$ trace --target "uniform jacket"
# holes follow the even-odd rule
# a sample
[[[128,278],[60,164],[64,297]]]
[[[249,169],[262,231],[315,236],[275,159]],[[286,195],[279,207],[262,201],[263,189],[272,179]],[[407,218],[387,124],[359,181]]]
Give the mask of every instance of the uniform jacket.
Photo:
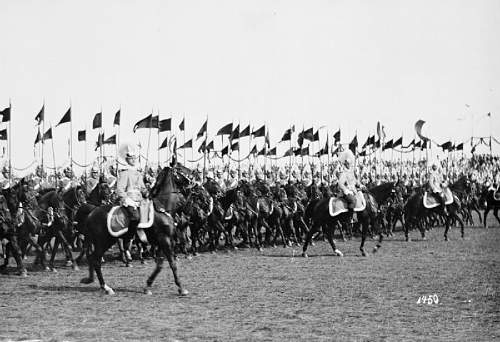
[[[358,182],[354,174],[354,170],[351,170],[347,169],[343,171],[339,177],[338,187],[344,195],[350,192],[355,193],[356,189],[356,186]]]
[[[116,193],[118,197],[122,203],[132,200],[134,202],[138,203],[142,200],[142,196],[147,194],[147,190],[143,181],[142,174],[133,167],[121,169],[118,176],[117,184]]]
[[[442,177],[440,173],[436,171],[431,171],[430,176],[429,174],[429,179],[428,183],[430,188],[432,192],[440,192],[442,191],[442,187],[441,185],[443,181]]]

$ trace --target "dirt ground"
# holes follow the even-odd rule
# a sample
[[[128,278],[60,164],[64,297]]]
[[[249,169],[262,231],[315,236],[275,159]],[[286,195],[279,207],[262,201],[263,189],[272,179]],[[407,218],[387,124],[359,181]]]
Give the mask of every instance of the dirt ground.
[[[97,284],[83,285],[78,281],[87,274],[85,265],[77,272],[61,265],[57,274],[32,270],[26,279],[13,275],[0,275],[0,340],[105,341],[139,340],[144,341],[325,341],[432,340],[461,341],[491,341],[500,339],[500,227],[491,229],[467,228],[465,240],[460,239],[458,230],[452,230],[450,242],[443,242],[443,229],[439,228],[429,232],[427,241],[422,241],[416,232],[412,233],[413,242],[407,243],[401,233],[386,240],[378,253],[365,258],[360,256],[358,239],[337,244],[346,257],[334,257],[328,243],[318,242],[309,249],[309,259],[300,258],[301,248],[267,248],[261,253],[252,249],[201,255],[190,260],[181,257],[178,263],[180,277],[191,294],[179,298],[169,267],[158,277],[152,296],[142,295],[142,289],[153,268],[153,261],[144,266],[135,261],[133,268],[124,268],[119,260],[106,263],[103,270],[106,281],[117,292],[115,296],[103,295]],[[420,296],[432,296],[433,302],[418,303]],[[369,240],[368,247],[374,247],[374,241]]]

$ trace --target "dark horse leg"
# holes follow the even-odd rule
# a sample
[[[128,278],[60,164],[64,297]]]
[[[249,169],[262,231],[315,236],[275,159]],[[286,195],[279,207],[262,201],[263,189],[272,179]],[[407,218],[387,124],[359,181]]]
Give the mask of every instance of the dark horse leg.
[[[307,250],[308,247],[311,242],[313,236],[318,230],[319,232],[319,224],[318,224],[315,222],[313,222],[312,226],[308,232],[307,233],[305,241],[303,247],[303,251],[302,256],[307,258],[308,257]]]
[[[4,265],[2,266],[6,267],[8,263],[9,253],[10,252],[14,258],[16,262],[18,270],[18,274],[24,277],[28,276],[27,275],[27,271],[22,262],[21,250],[17,241],[17,237],[14,235],[12,235],[7,238],[8,242],[9,241],[5,247],[6,248],[5,255]]]
[[[188,291],[183,288],[177,273],[177,265],[173,253],[174,248],[172,239],[166,235],[162,233],[158,238],[158,244],[161,251],[164,254],[168,261],[173,274],[175,283],[178,288],[179,295],[184,296],[188,295]],[[150,295],[152,294],[151,288],[154,281],[157,276],[161,271],[163,267],[163,261],[164,261],[162,256],[157,256],[156,261],[156,266],[153,272],[147,280],[147,285],[145,289],[144,288],[144,293]]]
[[[89,268],[89,274],[88,278],[83,278],[81,281],[82,283],[87,284],[94,282],[94,270],[99,280],[101,289],[105,291],[106,294],[112,295],[115,293],[112,288],[105,284],[102,273],[101,266],[102,261],[102,257],[107,249],[108,249],[116,242],[116,238],[112,238],[111,236],[101,236],[101,238],[95,239],[93,245],[94,250],[91,254],[87,256]]]
[[[335,223],[330,222],[324,225],[324,232],[328,241],[330,244],[335,255],[342,257],[343,257],[343,253],[339,250],[337,248],[334,239],[334,231]]]

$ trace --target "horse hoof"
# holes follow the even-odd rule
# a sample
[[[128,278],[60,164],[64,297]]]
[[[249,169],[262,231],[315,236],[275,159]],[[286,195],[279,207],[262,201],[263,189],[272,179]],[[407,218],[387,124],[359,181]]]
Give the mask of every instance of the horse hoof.
[[[365,257],[368,255],[364,252],[366,251],[361,251],[362,256]]]
[[[422,237],[422,241],[427,241],[427,238],[426,237]]]
[[[93,283],[94,279],[86,277],[87,278],[82,278],[80,282],[80,283],[85,284],[89,284]]]
[[[264,251],[262,247],[259,247],[258,250],[259,252],[263,252]]]
[[[445,240],[446,242],[449,241],[449,238],[445,236],[444,238],[444,242]]]
[[[24,269],[19,272],[19,276],[24,278],[28,276],[28,273],[26,269]]]
[[[133,267],[132,264],[128,263],[125,265],[125,266],[129,268],[132,268]]]
[[[65,265],[67,267],[69,267],[73,265],[73,262],[70,260],[68,260]]]
[[[79,271],[80,270],[78,266],[78,264],[77,266],[76,264],[72,266],[73,271]]]
[[[342,252],[340,250],[336,249],[334,252],[336,256],[342,257],[344,256]]]
[[[305,252],[303,252],[302,255],[302,257],[307,258],[309,257],[307,253]]]
[[[148,288],[144,288],[143,292],[144,292],[145,295],[152,295],[152,291]]]
[[[238,249],[238,247],[237,246],[233,246],[233,250],[237,251]]]
[[[143,265],[147,265],[147,262],[145,260],[141,260],[141,264]]]
[[[44,267],[44,271],[49,272],[51,271],[50,267],[46,266]]]
[[[51,270],[53,273],[58,273],[57,269],[54,267],[52,267]]]
[[[185,289],[179,289],[179,291],[178,291],[180,296],[186,296],[190,293]]]
[[[115,295],[115,293],[113,289],[107,285],[104,285],[103,289],[105,292],[105,294],[110,295]]]

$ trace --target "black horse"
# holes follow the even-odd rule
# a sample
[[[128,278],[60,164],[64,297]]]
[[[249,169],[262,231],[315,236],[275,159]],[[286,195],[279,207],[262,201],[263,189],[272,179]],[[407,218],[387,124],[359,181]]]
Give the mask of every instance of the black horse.
[[[177,274],[177,267],[174,255],[175,240],[176,230],[173,218],[171,213],[177,208],[177,203],[180,193],[179,187],[185,181],[186,177],[181,175],[175,168],[164,168],[159,174],[150,194],[153,200],[155,208],[154,213],[154,221],[152,227],[143,230],[150,244],[159,247],[159,252],[163,253],[169,263],[171,269],[180,295],[187,295],[188,291],[184,289]],[[81,280],[82,283],[88,284],[94,282],[94,272],[96,273],[102,290],[109,294],[114,294],[113,289],[106,284],[103,277],[101,267],[101,259],[104,253],[116,242],[117,238],[113,237],[108,231],[107,226],[107,215],[113,206],[107,205],[97,207],[91,211],[86,220],[85,224],[87,231],[87,237],[93,245],[93,252],[87,256],[89,265],[89,276]],[[163,256],[159,253],[156,258],[156,268],[147,280],[147,285],[143,293],[151,294],[151,287],[156,277],[162,269],[163,265]],[[137,229],[131,228],[125,235],[125,237],[133,237],[137,233]]]
[[[349,212],[345,212],[333,217],[329,213],[329,202],[330,198],[323,198],[316,201],[311,201],[306,210],[306,216],[311,219],[312,225],[307,235],[303,248],[303,256],[308,258],[307,251],[308,245],[310,244],[314,234],[319,231],[323,225],[325,234],[335,254],[343,257],[343,253],[337,248],[333,238],[333,229],[336,224],[340,223],[344,226],[349,224],[352,216]],[[369,232],[370,224],[378,233],[379,229],[379,203],[385,202],[391,194],[396,184],[391,182],[382,184],[371,189],[367,192],[362,192],[367,206],[364,210],[356,213],[358,221],[362,227],[362,238],[360,248],[362,255],[366,256],[364,249],[365,240]],[[383,234],[379,234],[379,239],[373,252],[375,252],[381,247],[383,239]]]
[[[490,211],[493,211],[493,214],[500,224],[500,219],[498,215],[498,212],[500,208],[500,193],[497,193],[494,189],[490,188],[485,188],[482,192],[478,202],[485,208],[483,216],[484,228],[487,228],[487,216]]]
[[[410,226],[415,226],[420,230],[422,238],[425,239],[425,232],[424,221],[434,216],[441,217],[443,218],[445,227],[444,236],[445,241],[449,241],[448,232],[453,221],[457,221],[461,226],[461,237],[464,238],[464,225],[462,220],[458,214],[461,208],[461,204],[457,196],[452,191],[453,197],[453,202],[446,205],[446,210],[442,205],[432,208],[426,208],[423,203],[424,193],[426,187],[419,187],[408,199],[405,206],[405,219],[406,223],[405,228],[405,235],[408,236],[408,230]]]
[[[5,270],[7,267],[10,255],[12,254],[17,264],[18,274],[24,277],[27,276],[27,271],[23,264],[22,259],[22,253],[18,241],[17,233],[11,215],[10,211],[7,205],[7,202],[4,196],[0,194],[0,240],[2,243],[7,242],[4,244],[4,262],[2,266],[0,266],[0,270]]]

